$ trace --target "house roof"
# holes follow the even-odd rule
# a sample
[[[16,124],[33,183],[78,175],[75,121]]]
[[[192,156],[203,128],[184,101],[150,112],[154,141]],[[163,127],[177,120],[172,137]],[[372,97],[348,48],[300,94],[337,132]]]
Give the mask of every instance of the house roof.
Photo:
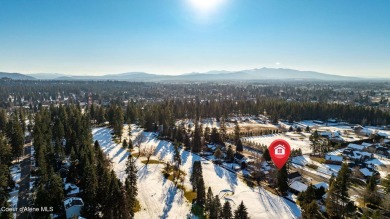
[[[348,146],[348,148],[351,148],[359,150],[363,150],[365,147],[365,146],[352,143],[351,142]]]
[[[318,189],[318,188],[323,187],[326,191],[328,189],[329,185],[328,183],[324,182],[319,182],[319,183],[312,185],[315,187]]]
[[[374,144],[370,143],[364,142],[360,145],[365,146],[370,146]]]
[[[290,184],[290,188],[294,190],[299,192],[303,192],[307,190],[308,186],[305,184],[298,181],[295,181]]]
[[[65,209],[68,209],[74,206],[84,206],[83,200],[81,198],[75,197],[71,197],[73,198],[68,198],[64,200],[64,203]]]
[[[373,171],[372,173],[369,169],[365,168],[361,168],[363,169],[360,169],[360,172],[365,176],[372,176],[373,175]]]
[[[298,177],[302,177],[302,175],[298,172],[293,172],[289,174],[288,173],[288,177],[287,175],[288,179],[293,179]]]
[[[79,187],[71,183],[66,183],[64,187],[65,190],[67,190],[65,191],[70,190],[67,194],[68,195],[76,194],[80,193],[80,191]]]
[[[343,161],[343,157],[342,156],[330,155],[325,155],[325,159],[328,160],[333,161],[337,161],[342,162]]]
[[[239,153],[235,153],[234,156],[235,158],[240,160],[244,158],[245,156]]]

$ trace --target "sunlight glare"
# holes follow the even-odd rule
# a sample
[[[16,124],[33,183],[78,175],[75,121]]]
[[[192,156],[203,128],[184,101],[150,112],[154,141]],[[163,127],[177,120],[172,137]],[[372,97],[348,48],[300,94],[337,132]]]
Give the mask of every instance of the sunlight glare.
[[[206,13],[206,14],[214,11],[226,1],[227,0],[188,0],[192,7],[196,10],[201,13]]]

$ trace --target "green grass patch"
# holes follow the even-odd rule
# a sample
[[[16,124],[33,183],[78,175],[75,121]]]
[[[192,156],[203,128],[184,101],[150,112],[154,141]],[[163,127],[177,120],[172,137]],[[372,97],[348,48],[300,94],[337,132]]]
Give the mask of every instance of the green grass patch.
[[[133,210],[135,211],[133,212],[139,212],[141,210],[141,206],[138,200],[136,200],[135,206]]]
[[[318,166],[313,164],[306,164],[306,166],[312,169],[316,169],[314,170],[318,169]]]
[[[325,159],[320,157],[310,156],[310,159],[320,163],[322,164],[325,163]]]
[[[193,190],[188,190],[188,189],[184,187],[185,186],[179,183],[180,182],[175,182],[174,179],[174,172],[172,171],[168,172],[170,173],[163,172],[164,176],[165,177],[172,182],[177,183],[176,186],[176,187],[184,192],[184,196],[191,204],[195,198],[196,200],[196,192],[191,191]],[[179,169],[180,173],[180,177],[183,177],[187,174],[184,171],[180,170]]]
[[[148,164],[164,164],[164,162],[157,160],[149,160],[149,163]],[[147,161],[148,160],[142,160],[141,163],[146,164],[147,164]]]
[[[132,153],[130,154],[134,157],[138,157],[139,153]]]
[[[198,193],[191,191],[185,191],[184,194],[184,196],[191,204],[195,198],[196,200],[197,194]]]

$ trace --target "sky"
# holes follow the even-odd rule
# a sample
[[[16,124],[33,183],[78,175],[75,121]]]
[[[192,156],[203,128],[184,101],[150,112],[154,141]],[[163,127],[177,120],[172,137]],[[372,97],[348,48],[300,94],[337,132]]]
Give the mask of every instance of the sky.
[[[86,75],[98,75],[128,72],[146,72],[160,74],[177,74],[215,70],[240,70],[266,67],[316,71],[324,73],[364,77],[390,77],[390,0],[369,1],[365,0],[108,0],[0,0],[0,71],[27,73],[56,73]]]

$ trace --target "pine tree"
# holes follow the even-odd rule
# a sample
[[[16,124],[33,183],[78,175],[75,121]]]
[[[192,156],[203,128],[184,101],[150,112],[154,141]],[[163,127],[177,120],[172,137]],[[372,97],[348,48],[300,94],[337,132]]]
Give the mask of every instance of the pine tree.
[[[132,150],[134,146],[133,147],[133,143],[131,139],[129,139],[128,146],[129,149]]]
[[[124,139],[122,145],[123,148],[128,148],[128,144],[126,139]]]
[[[98,204],[96,199],[97,195],[98,183],[94,166],[94,165],[89,163],[88,158],[84,166],[83,175],[82,188],[84,191],[83,195],[83,199],[85,203],[84,209],[89,217],[94,217]]]
[[[201,174],[199,177],[198,175],[197,184],[197,195],[196,202],[199,206],[204,207],[205,203],[205,187],[203,177]]]
[[[239,152],[243,152],[243,145],[241,140],[239,138],[236,145],[236,151]]]
[[[195,127],[193,139],[192,146],[192,152],[197,153],[201,152],[202,147],[201,138],[201,129],[198,124],[198,121],[195,122]]]
[[[10,142],[12,149],[12,153],[14,158],[19,158],[23,153],[24,138],[24,134],[21,126],[19,122],[15,117],[11,122],[10,120],[10,125],[11,129],[9,134]]]
[[[278,169],[277,179],[277,183],[279,191],[283,194],[285,194],[286,193],[288,189],[288,185],[287,180],[288,182],[287,173],[286,165],[284,165],[279,171]]]
[[[211,208],[213,203],[213,199],[214,197],[213,193],[211,189],[211,187],[209,187],[206,195],[205,206],[205,210],[206,212],[210,212],[212,210]]]
[[[305,210],[302,214],[302,218],[305,219],[320,218],[319,208],[317,202],[314,200],[313,200],[305,207]]]
[[[50,205],[51,204],[49,199],[47,198],[51,196],[50,195],[47,190],[46,190],[42,184],[41,183],[38,187],[35,201],[34,206],[39,208],[44,207],[49,207]],[[34,215],[38,218],[50,218],[48,212],[40,211],[39,211]]]
[[[234,141],[236,145],[238,145],[240,140],[240,128],[238,123],[236,120],[235,124],[234,135]]]
[[[137,171],[134,158],[131,156],[129,156],[128,159],[126,166],[126,171],[127,175],[125,183],[126,196],[127,202],[128,210],[130,213],[131,217],[134,217],[134,210],[137,202],[136,197],[138,193],[137,184]]]
[[[243,201],[242,201],[238,207],[236,211],[235,209],[234,215],[234,219],[249,219],[247,209],[244,204]]]
[[[215,152],[214,153],[214,157],[217,159],[222,159],[223,155],[223,152],[219,149],[221,148],[217,148]]]
[[[381,201],[381,197],[377,190],[377,184],[375,176],[371,176],[368,181],[368,183],[365,190],[364,197],[364,201],[375,205],[379,205]]]
[[[219,197],[217,194],[212,200],[212,201],[209,214],[211,216],[208,218],[213,219],[219,219],[221,217],[221,213],[222,209]]]
[[[330,185],[329,189],[327,193],[327,197],[325,202],[328,215],[332,218],[342,218],[346,215],[347,211],[346,206],[349,200],[348,195],[348,191],[350,184],[351,171],[346,163],[343,163],[339,172],[337,176]]]
[[[50,206],[54,207],[54,212],[59,212],[63,207],[64,192],[62,182],[62,180],[60,176],[56,174],[54,174],[50,176],[48,187],[48,191],[50,195]]]
[[[191,171],[190,181],[192,185],[193,189],[193,191],[197,191],[198,181],[199,178],[202,174],[202,169],[201,162],[199,161],[195,161],[193,164],[192,173]]]
[[[229,202],[230,201],[225,201],[225,202],[222,209],[221,215],[221,219],[233,219],[232,211],[231,206]]]
[[[227,162],[233,162],[234,160],[234,151],[233,151],[231,146],[229,145],[227,150],[226,159]]]
[[[382,185],[384,186],[384,189],[387,195],[388,194],[390,193],[390,174],[388,174],[382,181]]]
[[[271,158],[268,148],[265,148],[263,155],[263,156],[266,162],[267,161],[271,161]]]

